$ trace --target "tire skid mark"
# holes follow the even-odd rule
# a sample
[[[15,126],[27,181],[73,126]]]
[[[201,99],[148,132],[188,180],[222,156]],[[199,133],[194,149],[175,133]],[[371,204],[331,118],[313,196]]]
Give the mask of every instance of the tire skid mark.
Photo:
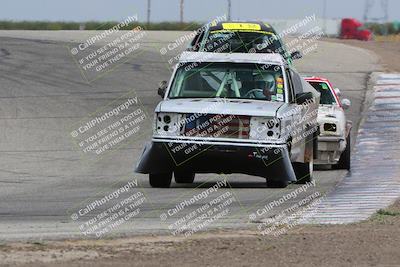
[[[0,57],[6,57],[10,55],[12,54],[8,51],[8,50],[4,48],[0,48]]]

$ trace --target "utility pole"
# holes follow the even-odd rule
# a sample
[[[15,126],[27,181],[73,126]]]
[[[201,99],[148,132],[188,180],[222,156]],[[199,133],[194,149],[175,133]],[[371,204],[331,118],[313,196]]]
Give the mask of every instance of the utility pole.
[[[180,0],[180,23],[183,24],[184,16],[184,0]]]
[[[231,0],[227,0],[228,2],[228,15],[227,20],[229,20],[230,22],[231,18]]]
[[[383,13],[381,17],[377,16],[378,17],[373,17],[373,14],[369,14],[374,10],[375,4],[375,0],[366,0],[365,3],[364,18],[364,22],[374,21],[375,22],[388,22],[389,16],[388,18],[388,13],[389,7],[388,0],[380,0],[381,8],[382,13]]]
[[[384,14],[384,18],[383,16],[384,22],[388,22],[389,20],[389,1],[387,0],[383,0],[382,2],[381,0],[381,4]]]
[[[327,0],[323,0],[323,31],[326,35],[327,27],[327,13],[326,15],[327,11]]]
[[[151,0],[147,0],[147,23],[149,26],[150,22],[151,8]]]
[[[365,0],[365,5],[364,14],[363,18],[364,16],[364,22],[367,22],[369,18],[370,9],[371,9],[374,4],[374,0]]]

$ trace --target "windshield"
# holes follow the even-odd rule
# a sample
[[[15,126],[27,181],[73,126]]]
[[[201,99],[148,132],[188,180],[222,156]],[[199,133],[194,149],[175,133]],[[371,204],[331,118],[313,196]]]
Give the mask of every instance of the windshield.
[[[329,86],[326,82],[309,82],[315,89],[321,93],[320,100],[320,104],[324,104],[328,105],[337,104],[336,99],[331,90]]]
[[[203,51],[212,52],[220,52],[247,53],[252,51],[259,51],[267,53],[277,53],[284,54],[280,43],[274,34],[269,32],[265,32],[259,31],[255,32],[237,31],[229,31],[223,30],[221,31],[214,31],[210,33],[204,46]]]
[[[285,97],[284,88],[284,81],[281,67],[276,65],[245,64],[243,63],[189,63],[179,67],[174,78],[171,89],[169,94],[169,98],[223,98],[246,99],[253,99],[284,102]]]

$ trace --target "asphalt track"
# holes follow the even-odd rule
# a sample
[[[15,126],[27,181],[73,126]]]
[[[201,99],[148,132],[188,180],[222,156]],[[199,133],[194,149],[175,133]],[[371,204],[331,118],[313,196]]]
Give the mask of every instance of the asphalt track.
[[[141,41],[140,52],[111,71],[89,83],[82,76],[67,47],[72,47],[94,34],[90,32],[28,32],[8,31],[0,33],[0,208],[0,240],[82,237],[80,225],[97,214],[101,214],[110,205],[116,204],[115,200],[97,208],[87,216],[74,221],[70,217],[93,200],[104,196],[133,180],[137,179],[139,185],[135,190],[143,192],[147,199],[140,207],[140,214],[101,236],[110,236],[119,234],[170,233],[169,226],[177,220],[202,206],[204,201],[196,202],[165,221],[160,220],[160,215],[165,214],[178,203],[204,191],[223,177],[216,175],[198,175],[193,185],[178,185],[174,183],[170,189],[151,189],[146,176],[132,173],[145,142],[151,138],[149,133],[133,139],[122,147],[94,161],[83,160],[81,151],[71,141],[70,131],[71,127],[92,113],[129,92],[135,92],[151,119],[154,107],[160,99],[156,92],[159,81],[169,79],[171,71],[167,60],[181,51],[183,46],[163,55],[158,51],[184,33],[168,32],[151,32]],[[368,51],[340,44],[324,42],[318,42],[317,49],[295,63],[298,70],[303,73],[328,77],[353,103],[347,115],[354,122],[353,143],[364,107],[365,94],[370,73],[379,71],[378,58]],[[249,214],[301,186],[291,185],[285,189],[265,189],[265,180],[260,178],[234,174],[226,176],[229,186],[218,190],[218,194],[229,192],[236,199],[230,206],[230,213],[202,229],[255,227],[249,220]],[[316,186],[308,189],[304,196],[317,192],[321,194],[331,190],[345,175],[346,171],[316,170]],[[268,217],[295,203],[300,197],[288,201],[268,212]],[[147,121],[144,127],[151,129],[151,120]]]

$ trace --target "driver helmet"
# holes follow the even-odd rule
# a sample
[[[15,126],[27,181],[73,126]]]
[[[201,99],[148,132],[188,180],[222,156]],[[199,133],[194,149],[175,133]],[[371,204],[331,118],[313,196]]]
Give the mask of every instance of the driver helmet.
[[[271,93],[275,93],[276,89],[276,83],[273,75],[269,73],[260,73],[255,76],[254,79],[257,85],[257,88],[263,88],[268,89]]]

